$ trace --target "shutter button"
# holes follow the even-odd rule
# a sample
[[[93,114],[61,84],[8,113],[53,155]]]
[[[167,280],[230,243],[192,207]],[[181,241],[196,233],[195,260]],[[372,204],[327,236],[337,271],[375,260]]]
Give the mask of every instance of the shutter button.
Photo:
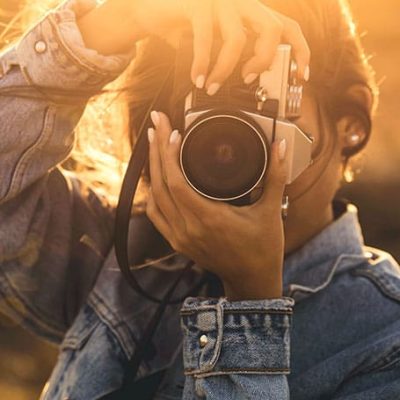
[[[40,54],[44,53],[47,49],[47,47],[46,43],[42,40],[36,42],[34,47],[36,52],[39,54]]]
[[[202,348],[206,346],[208,343],[208,337],[206,335],[202,335],[200,338],[200,345]]]

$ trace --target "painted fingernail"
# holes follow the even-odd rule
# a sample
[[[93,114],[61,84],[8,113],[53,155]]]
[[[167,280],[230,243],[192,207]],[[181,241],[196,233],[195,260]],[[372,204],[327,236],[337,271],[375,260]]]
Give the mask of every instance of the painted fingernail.
[[[248,85],[252,83],[257,79],[258,75],[259,74],[253,73],[251,73],[247,75],[244,80],[244,83]]]
[[[307,83],[308,82],[310,78],[310,67],[308,66],[305,68],[304,79]]]
[[[196,82],[195,84],[197,89],[203,89],[205,85],[205,83],[206,77],[203,75],[201,75],[197,77]]]
[[[279,158],[281,161],[285,159],[287,150],[287,143],[286,139],[283,139],[279,144],[278,152],[279,156]]]
[[[156,111],[152,111],[150,115],[151,117],[151,119],[155,127],[158,127],[160,123],[160,116],[158,112]]]
[[[221,87],[222,86],[218,83],[214,83],[210,85],[207,91],[207,93],[209,96],[213,96],[218,92]]]
[[[154,140],[155,130],[153,128],[149,128],[148,131],[148,139],[151,144]]]
[[[170,140],[170,144],[174,144],[178,142],[180,135],[178,131],[176,130],[175,130],[171,133],[170,137],[169,142]]]

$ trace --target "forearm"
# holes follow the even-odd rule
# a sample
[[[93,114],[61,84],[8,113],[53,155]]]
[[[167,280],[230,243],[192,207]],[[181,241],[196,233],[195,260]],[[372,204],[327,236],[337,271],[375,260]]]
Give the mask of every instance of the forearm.
[[[135,42],[143,37],[143,31],[138,25],[135,19],[133,1],[121,0],[108,0],[82,17],[77,22],[86,46],[99,52],[100,54],[107,55],[127,52],[133,49]]]

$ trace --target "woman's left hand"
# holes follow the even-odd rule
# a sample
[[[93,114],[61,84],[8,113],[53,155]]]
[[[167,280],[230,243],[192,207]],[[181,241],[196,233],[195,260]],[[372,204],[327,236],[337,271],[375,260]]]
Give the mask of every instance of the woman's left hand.
[[[272,147],[272,158],[268,177],[262,198],[255,204],[240,208],[228,204],[207,199],[198,194],[189,186],[184,177],[179,164],[179,154],[182,141],[181,135],[176,131],[172,132],[168,118],[164,114],[153,112],[152,117],[156,129],[149,129],[151,189],[147,207],[147,215],[156,227],[176,251],[186,255],[202,267],[218,275],[224,284],[225,293],[230,300],[244,300],[277,298],[282,296],[282,275],[284,248],[284,238],[281,205],[286,179],[284,157],[286,142],[274,143]]]

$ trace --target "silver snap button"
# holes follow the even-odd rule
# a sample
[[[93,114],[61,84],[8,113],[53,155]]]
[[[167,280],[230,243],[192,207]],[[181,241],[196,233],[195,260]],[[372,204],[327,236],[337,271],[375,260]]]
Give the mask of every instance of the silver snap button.
[[[200,338],[200,345],[202,348],[205,347],[208,343],[208,337],[206,335],[202,335]]]
[[[47,49],[47,45],[44,41],[40,40],[35,43],[35,47],[34,47],[36,52],[40,54],[44,53]]]

